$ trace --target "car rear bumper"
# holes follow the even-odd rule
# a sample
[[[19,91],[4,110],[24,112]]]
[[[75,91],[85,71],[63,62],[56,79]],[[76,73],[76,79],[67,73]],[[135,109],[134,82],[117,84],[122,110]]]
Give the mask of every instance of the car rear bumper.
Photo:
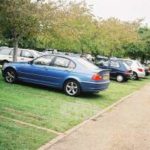
[[[140,78],[144,78],[145,76],[145,72],[137,72],[138,77]]]
[[[110,81],[106,81],[102,82],[98,82],[100,83],[92,82],[83,82],[81,83],[81,87],[83,92],[97,92],[102,91],[108,88]]]

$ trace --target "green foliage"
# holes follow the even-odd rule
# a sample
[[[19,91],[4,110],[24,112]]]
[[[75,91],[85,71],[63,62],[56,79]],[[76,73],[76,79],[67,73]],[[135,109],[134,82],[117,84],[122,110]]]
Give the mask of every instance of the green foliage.
[[[35,16],[33,13],[35,10],[35,4],[30,2],[30,0],[4,0],[6,1],[0,0],[0,10],[1,26],[0,26],[3,32],[8,34],[10,38],[15,38],[24,36],[29,35],[30,35],[38,30],[37,29],[36,27],[37,25],[37,21]]]
[[[3,35],[8,39],[13,41],[14,45],[14,58],[13,56],[14,61],[16,61],[17,49],[19,40],[24,37],[26,36],[30,36],[36,33],[37,33],[38,29],[39,29],[38,26],[39,25],[35,14],[33,13],[36,12],[36,5],[35,3],[31,3],[30,0],[4,0],[6,1],[0,0],[0,30],[1,30]]]
[[[138,31],[139,37],[139,38],[138,42],[127,44],[129,45],[124,45],[125,50],[126,50],[125,54],[127,54],[125,55],[135,59],[137,58],[141,60],[142,62],[146,62],[144,61],[149,60],[150,56],[150,29],[147,27],[141,27],[141,29],[140,27]]]
[[[123,45],[129,43],[137,41],[138,37],[137,30],[137,25],[133,23],[123,22],[119,20],[114,18],[109,18],[111,19],[105,20],[100,21],[100,28],[101,40],[101,44],[100,44],[103,50],[104,50],[104,54],[109,56],[113,56],[118,53],[121,54],[122,48]]]
[[[55,2],[51,0],[47,1],[38,1],[32,2],[29,0],[0,0],[0,33],[4,38],[0,40],[0,44],[6,45],[12,45],[12,42],[16,48],[19,42],[19,46],[24,48],[45,49],[51,48],[58,49],[64,51],[83,53],[101,54],[102,55],[123,57],[124,55],[132,57],[136,55],[136,59],[140,53],[144,58],[144,59],[149,57],[150,34],[148,28],[140,28],[140,19],[132,22],[127,22],[121,21],[115,18],[110,18],[106,20],[96,18],[91,12],[91,9],[84,1],[79,3],[73,2],[68,3],[63,1],[55,1]]]

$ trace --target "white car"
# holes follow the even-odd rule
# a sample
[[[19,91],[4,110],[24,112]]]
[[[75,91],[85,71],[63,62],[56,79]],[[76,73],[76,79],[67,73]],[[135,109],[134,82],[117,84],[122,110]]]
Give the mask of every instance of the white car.
[[[39,56],[40,56],[38,52],[34,50],[24,49],[18,49],[17,61],[20,62],[26,62],[31,60]],[[5,63],[14,61],[13,60],[13,48],[4,47],[0,47],[0,64],[4,65],[3,64]]]
[[[133,75],[132,75],[131,79],[136,80],[140,78],[144,78],[145,76],[145,69],[139,61],[135,60],[124,60],[129,67],[130,65],[131,70],[133,71]]]

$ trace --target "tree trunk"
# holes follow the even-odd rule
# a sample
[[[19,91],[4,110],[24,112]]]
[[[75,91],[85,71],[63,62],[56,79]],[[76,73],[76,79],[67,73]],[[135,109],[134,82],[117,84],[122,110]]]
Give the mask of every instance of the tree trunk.
[[[17,38],[13,40],[15,41],[13,42],[14,46],[13,57],[13,62],[17,62],[17,58],[18,50],[18,39]]]

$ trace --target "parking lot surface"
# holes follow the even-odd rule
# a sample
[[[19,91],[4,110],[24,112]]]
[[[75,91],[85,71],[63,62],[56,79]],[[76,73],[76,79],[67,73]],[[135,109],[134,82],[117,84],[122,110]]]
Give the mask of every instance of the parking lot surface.
[[[110,111],[104,114],[95,121],[91,121],[67,137],[57,143],[50,148],[50,150],[150,150],[150,91],[150,84],[145,86],[140,90],[138,91],[133,95],[128,98],[123,102],[114,108]]]

